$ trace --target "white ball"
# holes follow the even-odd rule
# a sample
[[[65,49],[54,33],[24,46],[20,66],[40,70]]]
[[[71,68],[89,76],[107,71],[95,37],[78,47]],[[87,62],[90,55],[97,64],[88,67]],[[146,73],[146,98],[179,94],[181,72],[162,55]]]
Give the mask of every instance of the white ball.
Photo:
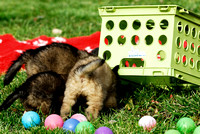
[[[156,126],[156,120],[151,116],[143,116],[139,121],[139,126],[141,126],[145,129],[143,130],[149,130],[149,131],[154,127]]]

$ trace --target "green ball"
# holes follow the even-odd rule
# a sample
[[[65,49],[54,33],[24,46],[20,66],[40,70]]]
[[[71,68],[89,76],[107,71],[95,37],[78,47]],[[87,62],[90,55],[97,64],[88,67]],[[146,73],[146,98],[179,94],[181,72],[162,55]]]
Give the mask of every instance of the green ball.
[[[180,133],[183,134],[192,134],[195,128],[196,128],[196,124],[195,123],[192,119],[187,117],[185,117],[181,118],[177,123],[176,125],[177,131],[178,129]]]
[[[168,130],[163,134],[181,134],[178,130],[170,129],[172,130]]]
[[[88,121],[84,121],[82,122],[81,122],[76,126],[75,131],[76,134],[90,133],[92,133],[90,134],[94,133],[95,129],[93,125],[89,122]]]
[[[196,128],[195,129],[193,133],[194,134],[200,134],[200,126],[199,126]]]

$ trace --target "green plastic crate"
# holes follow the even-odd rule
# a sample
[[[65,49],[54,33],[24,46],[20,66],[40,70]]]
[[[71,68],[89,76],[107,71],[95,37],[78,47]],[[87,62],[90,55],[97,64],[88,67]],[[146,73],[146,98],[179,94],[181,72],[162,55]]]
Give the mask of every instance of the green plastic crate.
[[[108,6],[99,8],[99,13],[102,19],[101,33],[99,51],[99,57],[106,59],[107,62],[112,68],[120,64],[119,74],[122,78],[143,84],[152,83],[158,85],[164,85],[191,84],[200,85],[200,16],[176,5],[151,5],[147,6]]]

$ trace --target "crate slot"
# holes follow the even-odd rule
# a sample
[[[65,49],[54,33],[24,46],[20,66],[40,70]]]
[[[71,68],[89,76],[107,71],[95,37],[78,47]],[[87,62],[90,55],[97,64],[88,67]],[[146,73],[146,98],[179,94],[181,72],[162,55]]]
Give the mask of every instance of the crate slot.
[[[163,30],[168,28],[168,21],[165,19],[161,21],[160,24],[160,28],[163,29]]]
[[[141,58],[125,58],[121,60],[121,67],[144,67],[144,60]]]
[[[134,35],[131,39],[131,43],[134,45],[140,44],[139,43],[139,36],[138,35]]]
[[[114,26],[114,22],[111,20],[110,20],[106,23],[106,27],[108,30],[112,30]]]
[[[124,45],[126,41],[126,37],[124,35],[120,35],[118,38],[118,44],[120,45]]]
[[[127,28],[127,22],[124,20],[122,20],[119,25],[120,29],[123,30]]]
[[[162,35],[160,36],[158,41],[160,45],[165,45],[167,41],[167,37],[164,35]]]
[[[107,46],[108,45],[112,44],[113,38],[112,40],[112,36],[108,35],[107,35],[104,40],[104,42]]]
[[[106,50],[103,54],[103,58],[106,60],[109,60],[111,57],[111,52],[107,50],[107,52]]]
[[[155,25],[154,21],[150,19],[150,20],[147,21],[146,25],[147,29],[151,30],[152,29],[153,29]]]
[[[145,38],[146,45],[151,45],[153,42],[153,36],[149,35],[148,34]]]
[[[133,25],[133,29],[138,30],[141,26],[141,22],[138,20],[136,20],[134,21],[132,27]]]

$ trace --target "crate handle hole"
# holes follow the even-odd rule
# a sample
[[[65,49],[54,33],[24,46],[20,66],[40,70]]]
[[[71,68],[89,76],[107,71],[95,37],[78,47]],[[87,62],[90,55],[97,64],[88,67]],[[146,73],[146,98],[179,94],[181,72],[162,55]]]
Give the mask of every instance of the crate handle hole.
[[[175,58],[174,56],[175,60],[175,62],[178,63],[180,63],[180,55],[177,51],[175,54]]]
[[[161,29],[167,29],[168,25],[168,21],[164,19],[164,20],[161,21],[160,24]]]
[[[160,50],[157,54],[157,59],[161,61],[163,61],[165,59],[166,55],[164,51],[162,50]]]
[[[195,47],[194,43],[191,43],[190,47],[191,53],[195,53]]]
[[[187,64],[187,60],[186,55],[183,55],[182,60],[183,65],[186,66]]]
[[[183,44],[184,50],[187,51],[188,49],[188,43],[186,39]]]
[[[188,25],[185,25],[185,34],[188,35],[189,35],[190,29]]]
[[[104,60],[109,60],[111,57],[111,52],[107,50],[107,51],[104,52],[103,55]]]
[[[196,33],[196,28],[193,28],[192,31],[192,37],[195,38],[196,38],[197,32]]]
[[[106,23],[106,27],[108,30],[112,30],[114,26],[114,22],[111,20],[110,20]]]
[[[131,39],[131,43],[134,45],[140,44],[139,43],[139,36],[138,35],[134,35]]]
[[[145,38],[145,41],[147,45],[151,45],[153,41],[153,37],[151,35],[147,35]]]
[[[181,46],[181,41],[180,37],[177,37],[176,42],[177,49],[178,48],[182,47]]]
[[[182,22],[178,22],[177,28],[179,32],[182,32],[183,27]]]
[[[158,41],[160,45],[162,45],[166,44],[167,40],[167,37],[164,35],[162,35],[160,36]]]
[[[119,25],[120,29],[123,30],[127,28],[127,22],[124,20],[122,20]]]
[[[133,29],[138,30],[141,26],[141,22],[138,20],[136,20],[134,21],[132,27],[133,25]]]
[[[118,38],[118,44],[120,45],[124,45],[126,41],[126,37],[124,35],[120,35]]]
[[[194,68],[194,59],[192,58],[190,58],[190,67],[193,68]]]
[[[198,60],[196,64],[197,64],[197,70],[200,71],[200,61]]]
[[[104,42],[106,45],[110,45],[112,42],[113,41],[112,36],[109,35],[105,37]]]
[[[199,57],[200,55],[200,45],[198,45],[197,49],[197,53]]]

